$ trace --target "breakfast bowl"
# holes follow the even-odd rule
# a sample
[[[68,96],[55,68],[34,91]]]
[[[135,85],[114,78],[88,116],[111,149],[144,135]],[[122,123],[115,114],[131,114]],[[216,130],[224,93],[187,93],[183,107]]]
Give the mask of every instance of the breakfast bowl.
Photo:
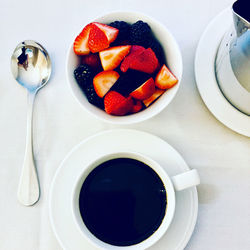
[[[79,66],[81,59],[78,55],[75,54],[74,43],[73,39],[68,51],[66,65],[66,72],[70,88],[73,95],[83,108],[100,120],[114,124],[131,124],[144,121],[156,115],[169,105],[175,96],[179,88],[182,76],[182,72],[183,70],[181,53],[178,45],[175,39],[168,29],[164,25],[150,17],[140,13],[132,12],[112,12],[96,19],[92,21],[104,24],[108,24],[117,20],[126,22],[132,24],[140,20],[141,20],[149,25],[155,38],[156,38],[163,48],[166,65],[169,70],[170,75],[177,79],[175,85],[165,91],[159,90],[161,94],[158,99],[144,109],[136,113],[131,113],[124,115],[114,115],[110,114],[90,103],[88,101],[83,91],[76,81],[74,74],[74,70]],[[75,34],[74,38],[78,36]],[[159,72],[161,71],[158,67]]]

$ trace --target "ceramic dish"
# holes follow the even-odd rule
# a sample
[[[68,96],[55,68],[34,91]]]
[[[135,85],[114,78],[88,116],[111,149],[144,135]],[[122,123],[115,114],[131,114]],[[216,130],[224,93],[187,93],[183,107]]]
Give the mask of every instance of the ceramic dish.
[[[95,249],[83,235],[75,222],[72,210],[72,195],[78,179],[82,172],[84,167],[100,156],[100,152],[107,154],[118,151],[132,151],[140,153],[153,159],[163,166],[167,173],[171,176],[187,171],[189,168],[179,153],[166,142],[155,136],[147,133],[134,130],[116,129],[114,130],[106,131],[93,136],[85,140],[73,148],[63,161],[61,165],[58,169],[52,182],[50,191],[49,206],[50,218],[53,230],[62,248],[66,250],[79,249],[84,249],[93,250]],[[198,208],[198,200],[196,187],[193,187],[176,193],[176,208],[174,217],[168,230],[156,244],[149,248],[151,250],[183,250],[192,235],[196,223]],[[159,150],[151,150],[156,147]]]
[[[229,103],[222,93],[220,89],[216,80],[214,68],[215,59],[218,47],[223,36],[232,24],[232,17],[231,8],[228,8],[219,14],[208,26],[204,32],[200,40],[196,51],[195,64],[195,74],[197,86],[199,90],[201,96],[204,102],[208,108],[216,118],[226,126],[240,134],[250,137],[250,116],[243,113],[238,110],[232,105]]]
[[[150,118],[154,116],[163,110],[172,100],[176,94],[179,88],[182,76],[182,58],[180,50],[177,43],[175,39],[168,29],[164,25],[153,19],[143,14],[131,12],[114,12],[101,17],[94,20],[95,21],[103,23],[109,23],[116,20],[121,20],[125,21],[129,23],[133,23],[139,20],[143,20],[149,24],[155,36],[162,45],[165,52],[167,64],[170,69],[178,79],[180,81],[175,86],[168,90],[154,103],[146,109],[140,112],[133,114],[125,116],[113,116],[108,114],[102,110],[89,103],[83,92],[82,92],[74,78],[73,71],[78,66],[79,62],[79,57],[74,53],[73,48],[73,40],[69,48],[67,57],[66,66],[67,76],[69,85],[73,95],[83,108],[87,111],[92,114],[97,118],[110,123],[117,124],[130,124],[140,122]],[[85,23],[78,29],[82,29],[87,23]],[[77,34],[72,37],[75,38]]]

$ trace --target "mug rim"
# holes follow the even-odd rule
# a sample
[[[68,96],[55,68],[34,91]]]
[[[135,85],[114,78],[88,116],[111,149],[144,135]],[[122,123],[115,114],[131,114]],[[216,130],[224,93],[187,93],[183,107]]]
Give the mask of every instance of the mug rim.
[[[75,184],[72,190],[71,201],[71,205],[74,221],[77,226],[78,230],[91,244],[98,248],[111,250],[121,248],[125,250],[133,250],[144,249],[148,248],[154,244],[162,237],[169,227],[171,223],[174,216],[176,199],[175,201],[175,191],[171,179],[161,165],[149,157],[137,152],[131,151],[120,151],[118,152],[114,152],[107,154],[105,154],[95,159],[85,167],[84,167]],[[83,220],[80,213],[79,206],[79,197],[82,185],[89,174],[98,166],[102,163],[116,158],[128,158],[137,160],[142,162],[149,166],[159,177],[162,181],[166,190],[167,198],[166,211],[162,221],[160,225],[154,233],[144,240],[136,244],[125,246],[119,246],[110,244],[103,241],[98,238],[88,229]]]

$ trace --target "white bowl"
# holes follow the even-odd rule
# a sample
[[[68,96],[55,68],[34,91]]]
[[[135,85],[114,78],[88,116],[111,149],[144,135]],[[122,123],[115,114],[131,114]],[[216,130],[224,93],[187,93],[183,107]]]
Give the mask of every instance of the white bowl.
[[[164,25],[157,21],[152,18],[140,13],[132,12],[113,12],[93,20],[98,22],[105,23],[109,23],[116,20],[122,20],[131,23],[141,20],[149,24],[155,36],[161,44],[165,52],[167,64],[170,69],[173,73],[179,80],[177,84],[173,87],[165,92],[157,101],[143,111],[134,114],[123,116],[113,116],[108,114],[104,111],[100,109],[89,103],[87,99],[75,80],[73,73],[75,69],[79,64],[79,57],[74,53],[73,48],[73,39],[68,52],[66,64],[66,70],[69,84],[72,91],[73,95],[84,109],[98,118],[104,121],[115,124],[130,124],[140,122],[145,120],[151,118],[163,110],[172,100],[176,94],[179,88],[181,80],[183,68],[182,63],[182,58],[180,50],[178,45],[174,37]],[[79,34],[75,34],[74,39]],[[87,23],[82,26],[83,28]]]

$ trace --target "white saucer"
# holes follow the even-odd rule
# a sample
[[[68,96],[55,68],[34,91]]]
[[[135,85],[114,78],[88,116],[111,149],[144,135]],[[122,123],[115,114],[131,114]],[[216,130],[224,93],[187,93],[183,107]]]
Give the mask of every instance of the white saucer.
[[[179,153],[166,142],[155,136],[147,133],[134,130],[118,129],[103,132],[93,136],[85,140],[73,148],[63,161],[56,173],[51,186],[49,203],[50,219],[53,230],[62,248],[66,250],[79,249],[93,250],[95,249],[82,235],[79,231],[73,219],[73,215],[71,211],[71,199],[72,189],[79,175],[84,167],[100,154],[111,153],[115,151],[133,151],[138,152],[150,157],[155,160],[165,168],[170,176],[175,175],[184,171],[189,170],[189,168]],[[164,236],[154,246],[149,249],[153,250],[163,249],[166,250],[183,250],[190,238],[194,229],[197,220],[198,204],[197,189],[195,187],[176,193],[176,212],[170,227]]]
[[[214,66],[215,58],[219,44],[223,36],[233,23],[232,13],[231,8],[228,8],[215,17],[207,27],[202,36],[200,40],[196,51],[195,64],[195,74],[197,86],[199,90],[201,96],[204,102],[208,108],[218,120],[231,129],[243,135],[250,137],[250,116],[244,114],[232,106],[226,99],[221,92],[218,85],[215,77]]]

